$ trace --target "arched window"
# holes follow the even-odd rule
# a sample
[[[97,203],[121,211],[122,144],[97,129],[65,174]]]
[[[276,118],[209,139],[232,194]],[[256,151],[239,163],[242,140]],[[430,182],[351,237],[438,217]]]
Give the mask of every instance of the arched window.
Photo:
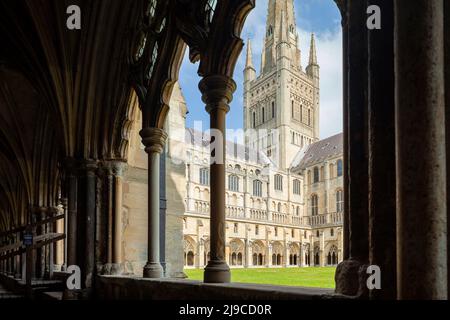
[[[311,215],[313,216],[318,215],[318,196],[316,195],[312,195],[311,200]]]
[[[338,190],[336,193],[336,211],[338,212],[342,212],[343,210],[343,204],[344,206],[343,197],[343,192],[342,190]]]
[[[307,237],[307,233],[308,232],[304,231],[304,239],[308,238]]]
[[[320,237],[320,233],[318,229],[316,232],[316,237],[319,238]]]
[[[253,112],[253,128],[256,128],[256,114],[257,113]]]
[[[258,256],[258,265],[261,265],[259,266],[263,265],[264,261],[263,263],[264,260],[263,255],[260,253]]]
[[[300,180],[296,179],[293,182],[293,193],[297,195],[300,195],[301,193],[301,185]]]
[[[338,160],[337,163],[337,176],[340,177],[343,175],[343,164],[342,160]]]
[[[254,263],[251,263],[255,266],[258,265],[258,256],[255,252],[253,255],[253,260],[252,262]]]
[[[280,191],[284,190],[283,189],[283,177],[281,175],[277,174],[274,176],[275,184],[275,190]]]
[[[237,256],[237,265],[242,265],[242,253],[239,252]]]
[[[231,260],[231,265],[237,265],[237,255],[236,253],[232,253]]]
[[[265,109],[263,106],[262,111],[262,123],[266,122],[265,121]]]
[[[273,27],[271,26],[269,26],[268,30],[267,35],[270,36],[273,34]]]
[[[271,104],[272,108],[272,118],[275,118],[275,102],[272,102],[272,106]]]
[[[311,123],[311,111],[312,110],[308,109],[308,124],[310,127]]]
[[[274,234],[276,238],[278,235],[278,227],[274,227]]]
[[[330,236],[333,237],[334,235],[334,230],[332,227],[330,230]]]
[[[194,266],[194,253],[191,251],[189,251],[187,255],[187,266]]]
[[[208,0],[206,6],[205,10],[209,19],[208,19],[210,23],[212,22],[214,15],[215,10],[217,5],[217,0]]]
[[[315,183],[319,182],[320,176],[319,172],[319,168],[317,167],[316,166],[313,170],[313,183]]]
[[[262,197],[262,182],[258,180],[254,180],[253,183],[253,196]]]
[[[230,191],[233,191],[238,192],[239,190],[239,177],[235,175],[231,175],[229,176],[228,187]]]
[[[200,168],[199,174],[200,176],[200,184],[205,185],[209,185],[209,169],[205,168]]]

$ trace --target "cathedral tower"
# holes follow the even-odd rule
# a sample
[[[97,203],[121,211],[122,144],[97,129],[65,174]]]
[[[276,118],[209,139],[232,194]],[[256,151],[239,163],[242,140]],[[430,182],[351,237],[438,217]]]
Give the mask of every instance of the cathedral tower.
[[[269,0],[269,4],[263,50],[261,57],[260,73],[258,78],[254,67],[250,40],[248,43],[246,65],[244,72],[244,126],[246,130],[254,129],[255,134],[247,138],[246,142],[250,148],[262,150],[277,164],[280,169],[288,169],[296,154],[305,146],[319,140],[319,113],[320,109],[319,72],[314,34],[311,37],[309,62],[304,72],[301,62],[301,52],[299,46],[299,35],[297,30],[293,0]]]

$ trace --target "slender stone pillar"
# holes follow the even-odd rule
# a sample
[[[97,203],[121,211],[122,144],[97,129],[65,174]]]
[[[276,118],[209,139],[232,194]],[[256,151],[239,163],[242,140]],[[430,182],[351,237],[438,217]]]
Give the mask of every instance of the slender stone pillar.
[[[233,93],[236,89],[236,84],[232,79],[226,76],[216,75],[206,77],[199,83],[199,88],[202,93],[202,99],[206,105],[206,109],[210,116],[210,126],[214,139],[211,146],[211,155],[212,159],[210,169],[210,203],[211,209],[210,213],[211,259],[205,268],[204,281],[208,283],[225,283],[230,282],[230,270],[225,260],[225,164],[226,152],[225,154],[226,138],[225,134],[226,128],[226,115],[229,110],[229,104],[232,100]]]
[[[84,207],[85,215],[83,216],[85,229],[85,240],[86,250],[84,254],[84,283],[86,288],[90,288],[93,286],[95,267],[95,250],[96,210],[96,203],[97,187],[96,189],[97,177],[96,172],[98,168],[98,165],[96,161],[86,160],[82,168],[85,172],[85,190]]]
[[[320,234],[320,260],[321,258],[320,264],[322,267],[326,265],[326,261],[325,244],[325,236],[324,231],[321,231]]]
[[[367,67],[367,30],[366,26],[367,16],[367,2],[359,0],[346,0],[346,14],[343,20],[344,28],[344,56],[347,60],[344,64],[345,69],[344,84],[345,93],[344,110],[344,158],[345,162],[344,185],[345,200],[344,223],[344,250],[345,260],[338,265],[335,276],[337,293],[354,296],[360,296],[368,294],[365,281],[361,280],[368,262],[369,242],[368,215],[368,140],[367,87],[368,72]]]
[[[164,146],[168,135],[161,129],[157,128],[144,128],[140,133],[145,149],[148,154],[148,239],[148,261],[144,268],[143,275],[146,278],[159,278],[163,277],[163,269],[160,260],[160,175],[160,156],[164,149]]]
[[[104,273],[109,274],[111,273],[111,267],[113,260],[113,245],[114,223],[114,182],[113,169],[111,164],[107,163],[105,167],[106,181],[106,215],[107,213],[106,230],[107,235],[106,238],[106,265]]]
[[[120,162],[116,162],[113,169],[114,177],[114,185],[115,189],[114,200],[114,226],[113,249],[113,253],[112,259],[113,265],[113,274],[118,274],[122,273],[122,215],[123,181],[123,175],[124,163]]]
[[[62,204],[64,215],[64,221],[63,219],[64,225],[64,229],[65,239],[63,240],[64,250],[64,256],[63,261],[62,271],[66,271],[67,270],[68,262],[68,198],[62,198]]]
[[[373,299],[395,299],[396,295],[396,192],[395,173],[396,169],[395,160],[395,94],[394,45],[393,4],[392,0],[368,0],[369,4],[379,6],[382,13],[382,29],[368,30],[369,55],[368,60],[369,72],[368,95],[369,157],[369,255],[370,265],[378,265],[382,271],[381,284],[381,290],[372,290],[369,295]]]
[[[396,135],[397,157],[397,294],[398,299],[447,299],[447,220],[446,175],[445,123],[444,62],[444,0],[395,0],[395,46],[396,94]]]
[[[450,1],[444,1],[444,36],[445,56],[444,60],[445,68],[445,104],[446,114],[445,118],[446,120],[446,140],[447,168],[450,168]],[[447,244],[450,245],[450,234],[448,234],[448,230],[450,229],[450,215],[449,206],[447,206],[447,239]],[[447,189],[450,190],[450,170],[447,170]],[[448,253],[447,254],[448,259],[447,267],[448,271],[450,268],[450,254],[447,248]],[[447,203],[450,203],[450,193],[448,190],[447,193]],[[450,277],[448,275],[448,287],[448,291],[450,291]],[[448,293],[450,297],[450,292]]]
[[[77,263],[77,218],[78,196],[78,179],[76,170],[77,164],[74,159],[67,159],[66,162],[67,195],[68,199],[67,214],[67,261],[66,260],[67,266],[76,265]]]

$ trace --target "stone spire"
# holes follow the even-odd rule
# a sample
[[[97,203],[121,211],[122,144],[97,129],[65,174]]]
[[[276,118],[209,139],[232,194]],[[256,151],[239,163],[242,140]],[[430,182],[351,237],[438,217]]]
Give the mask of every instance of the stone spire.
[[[280,24],[279,33],[278,44],[288,42],[288,34],[287,29],[285,16],[285,12],[283,10],[281,13]]]
[[[296,50],[298,50],[296,36],[296,25],[294,8],[294,4],[293,0],[269,0],[268,10],[266,24],[266,34],[263,48],[262,73],[266,73],[271,72],[276,65],[276,51],[278,46],[283,43],[289,48],[286,49],[292,62],[296,60],[295,55]]]
[[[245,68],[250,68],[254,69],[252,53],[251,40],[249,39],[248,38],[247,47],[246,64]]]
[[[311,36],[310,50],[309,61],[309,65],[311,66],[315,65],[314,66],[318,65],[317,60],[316,50],[315,37],[314,33],[312,33]]]
[[[250,39],[248,39],[247,48],[246,65],[244,71],[244,81],[246,85],[246,90],[250,88],[248,84],[255,79],[256,79],[256,69],[254,68],[253,61],[251,45],[251,43]]]

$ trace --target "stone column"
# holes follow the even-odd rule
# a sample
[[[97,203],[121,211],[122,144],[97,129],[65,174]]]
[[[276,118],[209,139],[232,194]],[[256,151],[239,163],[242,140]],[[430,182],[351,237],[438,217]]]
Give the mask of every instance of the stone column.
[[[211,155],[212,159],[210,169],[210,204],[211,208],[210,213],[211,259],[205,268],[204,279],[205,283],[225,283],[230,282],[230,270],[225,260],[225,175],[225,163],[226,155],[225,151],[226,143],[226,115],[229,110],[229,104],[232,100],[233,93],[236,89],[236,84],[232,79],[226,76],[215,75],[205,77],[200,83],[199,88],[202,94],[202,99],[206,105],[206,109],[210,116],[210,126],[214,140],[211,145]]]
[[[66,271],[68,264],[68,198],[64,197],[66,198],[62,198],[62,206],[64,214],[63,225],[64,230],[65,238],[63,241],[63,260],[62,271]]]
[[[198,252],[197,263],[196,267],[199,268],[204,267],[204,258],[205,250],[204,241],[205,240],[201,239],[198,246]]]
[[[446,113],[445,117],[446,125],[446,138],[447,168],[450,168],[450,101],[450,1],[444,1],[444,30],[445,62],[444,60],[445,68],[445,95]],[[449,208],[447,205],[447,232],[450,227],[450,215]],[[450,170],[447,170],[447,189],[450,190]],[[450,267],[450,255],[448,251],[447,258],[448,256],[447,271]],[[450,193],[448,190],[447,193],[447,203],[450,203]],[[447,243],[450,244],[450,234],[447,233]],[[448,275],[448,290],[450,291],[450,278]]]
[[[273,260],[272,255],[272,245],[269,241],[268,248],[268,254],[266,262],[266,265],[269,269],[272,265],[272,261],[273,263],[272,258]]]
[[[85,232],[84,234],[85,248],[79,250],[79,254],[84,256],[84,274],[83,280],[85,288],[92,288],[94,279],[95,265],[95,241],[96,219],[96,205],[97,187],[96,189],[97,177],[96,172],[98,168],[97,162],[93,160],[85,160],[82,166],[84,181],[84,203],[82,207],[84,212],[83,219]]]
[[[160,175],[160,156],[164,149],[164,146],[168,135],[161,129],[157,128],[144,128],[140,133],[146,151],[148,155],[148,261],[144,268],[143,274],[144,278],[163,278],[163,269],[160,260]]]
[[[372,290],[370,294],[371,298],[386,299],[396,299],[396,229],[395,148],[395,90],[394,47],[393,2],[389,0],[368,0],[369,4],[379,6],[382,13],[382,28],[378,30],[368,30],[369,55],[368,59],[369,73],[368,92],[369,160],[369,257],[370,265],[378,265],[382,271],[381,284],[382,290]]]
[[[78,179],[76,169],[77,165],[75,159],[66,159],[66,172],[67,194],[68,201],[67,220],[67,260],[66,262],[67,266],[76,265],[77,263],[77,222],[78,190]]]
[[[336,293],[354,296],[366,294],[366,283],[359,278],[365,273],[364,269],[368,261],[369,241],[368,218],[368,163],[367,86],[368,73],[367,62],[367,30],[366,26],[367,16],[367,2],[358,0],[347,0],[344,19],[344,57],[348,60],[343,64],[346,68],[345,83],[344,120],[344,158],[345,162],[344,191],[345,195],[344,230],[344,251],[345,259],[336,269]]]
[[[325,244],[325,235],[324,231],[321,231],[320,236],[320,266],[324,267],[326,265],[326,261]]]
[[[122,212],[123,190],[123,176],[124,162],[114,162],[113,170],[114,178],[114,220],[112,262],[113,263],[112,274],[121,274],[123,269],[122,252]]]
[[[397,298],[402,299],[447,299],[447,221],[446,174],[445,125],[444,56],[444,0],[395,0],[395,38],[396,104],[397,186]]]
[[[248,268],[252,266],[253,266],[253,256],[252,243],[248,238],[246,241],[246,263],[245,267]]]

